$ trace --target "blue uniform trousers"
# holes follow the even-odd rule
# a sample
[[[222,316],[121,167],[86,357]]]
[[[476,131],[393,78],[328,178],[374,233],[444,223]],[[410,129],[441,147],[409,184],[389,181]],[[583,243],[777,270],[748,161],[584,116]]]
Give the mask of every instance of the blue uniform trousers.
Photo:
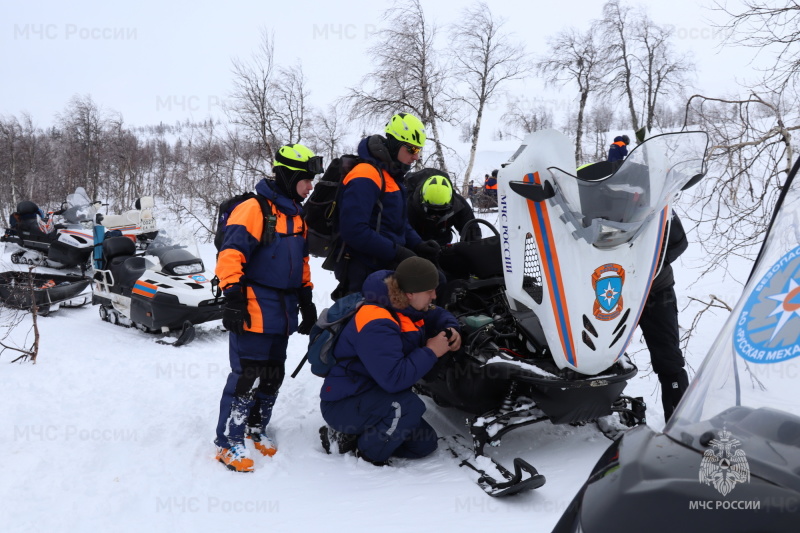
[[[229,336],[229,354],[231,371],[227,379],[220,403],[220,410],[216,434],[215,444],[226,448],[244,442],[246,426],[265,428],[269,422],[276,399],[285,374],[285,366],[288,337],[283,335],[266,334],[246,332],[241,335],[231,332]]]
[[[390,457],[420,458],[431,454],[437,447],[437,433],[422,417],[425,410],[425,404],[418,396],[409,390],[397,393],[390,393],[376,387],[358,395],[335,401],[321,401],[322,418],[334,429],[343,433],[359,435],[358,448],[365,458],[377,462],[385,461]]]

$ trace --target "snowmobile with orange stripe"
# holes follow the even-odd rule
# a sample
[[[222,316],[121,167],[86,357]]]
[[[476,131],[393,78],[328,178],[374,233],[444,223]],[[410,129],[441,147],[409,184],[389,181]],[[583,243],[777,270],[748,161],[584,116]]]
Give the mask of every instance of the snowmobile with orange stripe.
[[[612,530],[616,533],[697,531],[790,533],[798,530],[800,493],[800,404],[797,400],[798,356],[800,352],[800,320],[797,313],[798,280],[800,272],[800,233],[796,230],[800,211],[800,160],[796,160],[781,186],[779,196],[762,245],[740,297],[717,336],[688,389],[663,431],[658,432],[644,425],[626,433],[604,452],[554,528],[553,533],[595,532]],[[624,509],[624,519],[620,519],[619,509]]]
[[[162,339],[158,342],[177,346],[187,344],[195,337],[194,325],[222,318],[224,299],[213,297],[210,278],[198,253],[194,239],[179,232],[174,238],[165,230],[160,230],[152,240],[145,243],[146,249],[138,251],[135,239],[128,236],[105,236],[102,230],[95,233],[104,237],[97,247],[102,251],[94,275],[93,304],[100,304],[99,313],[103,320],[114,324],[137,328],[145,332],[167,334],[177,331],[178,339],[171,343]]]
[[[10,226],[0,240],[16,245],[20,248],[13,250],[10,257],[12,263],[60,269],[74,269],[76,273],[85,271],[90,265],[89,261],[92,251],[93,242],[92,231],[93,220],[100,203],[91,200],[83,187],[78,187],[73,194],[69,194],[59,210],[44,214],[37,204],[31,201],[20,202],[10,220]]]
[[[418,392],[429,395],[440,405],[456,407],[473,415],[470,428],[476,453],[482,453],[485,444],[497,445],[503,435],[514,428],[547,420],[555,424],[582,424],[594,421],[609,438],[646,419],[643,399],[623,395],[624,388],[638,370],[625,353],[644,306],[652,281],[659,271],[674,198],[680,191],[703,178],[707,135],[701,131],[653,136],[635,148],[618,168],[604,162],[576,171],[574,146],[566,136],[551,129],[530,134],[499,173],[499,228],[479,219],[471,222],[488,225],[495,235],[475,242],[460,242],[444,248],[439,262],[450,280],[437,301],[460,318],[464,350],[441,361],[416,387]]]

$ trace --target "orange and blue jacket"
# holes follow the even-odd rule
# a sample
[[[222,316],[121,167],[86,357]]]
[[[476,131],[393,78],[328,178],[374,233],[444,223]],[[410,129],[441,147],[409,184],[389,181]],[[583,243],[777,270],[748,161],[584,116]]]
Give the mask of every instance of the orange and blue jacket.
[[[367,147],[367,137],[360,142],[358,156],[369,162],[356,165],[344,178],[342,184],[343,188],[339,210],[339,229],[347,251],[350,256],[369,266],[371,271],[391,266],[399,245],[412,249],[422,241],[419,236],[409,224],[406,212],[407,208],[407,192],[401,178],[395,179],[384,167],[380,174],[378,169],[385,166],[371,155]],[[381,194],[382,174],[385,185]],[[380,215],[380,230],[376,230]],[[379,200],[383,208],[378,207]]]
[[[611,162],[616,161],[623,161],[628,154],[627,146],[620,135],[619,137],[615,137],[614,141],[610,147],[609,150],[607,161]]]
[[[245,288],[248,300],[248,309],[251,319],[251,326],[244,329],[252,332],[289,335],[296,330],[298,309],[297,290],[303,287],[313,288],[308,261],[307,231],[299,204],[275,190],[273,181],[261,180],[256,187],[256,191],[268,200],[277,219],[272,241],[264,245],[260,244],[264,221],[260,204],[253,198],[239,204],[231,213],[217,260],[216,273],[224,292]]]
[[[428,339],[448,327],[459,328],[458,321],[450,312],[438,307],[425,311],[419,311],[410,306],[401,310],[391,308],[387,286],[383,280],[394,272],[387,270],[382,270],[370,274],[362,288],[366,301],[344,328],[334,348],[334,356],[337,362],[323,382],[320,396],[323,401],[334,401],[358,395],[377,387],[391,393],[406,391],[432,368],[438,359],[433,351],[425,346]]]

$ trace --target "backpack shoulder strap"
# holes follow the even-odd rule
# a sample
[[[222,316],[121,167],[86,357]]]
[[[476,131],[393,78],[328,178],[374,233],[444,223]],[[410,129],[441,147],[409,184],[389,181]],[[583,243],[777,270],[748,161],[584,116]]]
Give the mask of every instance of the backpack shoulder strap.
[[[274,214],[271,202],[266,197],[256,192],[254,196],[261,208],[263,219],[263,227],[260,241],[260,245],[267,245],[271,243],[274,238],[275,230],[277,222],[277,218]]]

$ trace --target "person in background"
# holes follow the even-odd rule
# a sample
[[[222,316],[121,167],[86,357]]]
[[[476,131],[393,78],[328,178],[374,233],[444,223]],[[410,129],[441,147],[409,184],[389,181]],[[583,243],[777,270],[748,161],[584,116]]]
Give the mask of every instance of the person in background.
[[[614,137],[614,141],[610,146],[608,154],[607,161],[611,162],[622,161],[627,157],[628,153],[627,147],[630,141],[627,135]]]
[[[453,229],[460,234],[467,222],[475,218],[472,208],[466,200],[454,190],[448,175],[444,172],[430,168],[406,175],[406,183],[411,193],[408,205],[408,218],[412,227],[423,240],[435,240],[441,247],[453,242]],[[469,233],[468,240],[478,240],[482,237],[479,225],[472,224]]]
[[[261,179],[255,190],[270,204],[275,222],[264,232],[265,217],[258,199],[252,198],[237,205],[230,215],[217,261],[216,273],[226,300],[222,323],[229,332],[229,355],[231,370],[222,394],[215,443],[217,447],[216,459],[230,469],[239,472],[251,472],[254,464],[245,445],[245,438],[251,439],[256,449],[264,455],[271,456],[277,452],[276,442],[267,430],[284,376],[289,336],[295,331],[307,335],[318,317],[312,297],[312,286],[305,227],[300,203],[311,193],[314,175],[322,172],[322,159],[300,143],[281,147],[275,155],[274,180]],[[298,309],[302,319],[298,326]]]
[[[491,176],[486,175],[484,187],[485,193],[489,196],[496,198],[497,196],[497,183],[498,169],[494,169],[491,174]]]

